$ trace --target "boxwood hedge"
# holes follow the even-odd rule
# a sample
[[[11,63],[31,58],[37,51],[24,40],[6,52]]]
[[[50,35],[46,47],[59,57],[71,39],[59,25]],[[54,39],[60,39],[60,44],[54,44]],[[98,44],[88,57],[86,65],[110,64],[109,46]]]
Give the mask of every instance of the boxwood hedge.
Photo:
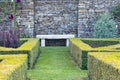
[[[120,73],[120,52],[90,52],[92,53],[88,53],[88,72],[89,80],[120,80],[120,75],[119,77]]]
[[[39,39],[33,38],[29,38],[25,39],[25,38],[20,40],[22,41],[21,45],[22,44],[20,47],[16,48],[12,48],[0,47],[0,54],[4,54],[2,55],[9,54],[28,54],[28,67],[31,68],[32,68],[34,63],[35,63],[36,59],[37,58],[39,54],[39,49],[40,51],[39,47],[40,47]],[[27,42],[24,42],[25,41]]]
[[[0,55],[0,61],[1,59],[0,66],[0,80],[27,80],[27,54],[21,54],[17,55]]]
[[[115,38],[117,39],[111,39],[113,38],[109,39],[97,39],[93,38],[95,39],[89,38],[71,38],[70,41],[70,52],[76,62],[81,69],[87,69],[87,56],[88,52],[112,52],[116,51],[114,52],[120,51],[119,48],[120,48],[119,39]],[[101,44],[100,47],[94,48],[92,47],[88,44],[86,44],[92,42],[92,41],[96,43]],[[86,43],[83,41],[88,41]],[[118,47],[118,51],[117,49]]]

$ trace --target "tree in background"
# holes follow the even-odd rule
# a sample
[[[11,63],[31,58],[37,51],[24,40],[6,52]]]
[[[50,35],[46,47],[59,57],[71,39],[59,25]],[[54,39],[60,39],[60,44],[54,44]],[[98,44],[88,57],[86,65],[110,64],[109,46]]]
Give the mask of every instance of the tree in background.
[[[102,14],[94,26],[93,31],[93,37],[96,38],[112,38],[117,37],[117,30],[115,21],[113,20],[109,14],[110,13],[105,13],[103,14]]]

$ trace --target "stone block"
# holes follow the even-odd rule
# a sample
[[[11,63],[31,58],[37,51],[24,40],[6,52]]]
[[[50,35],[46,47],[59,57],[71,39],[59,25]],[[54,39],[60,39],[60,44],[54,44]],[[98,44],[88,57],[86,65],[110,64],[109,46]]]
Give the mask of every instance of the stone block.
[[[106,11],[103,9],[96,9],[95,12],[98,13],[102,13]]]
[[[85,9],[80,9],[79,12],[82,13],[87,13],[89,11]]]

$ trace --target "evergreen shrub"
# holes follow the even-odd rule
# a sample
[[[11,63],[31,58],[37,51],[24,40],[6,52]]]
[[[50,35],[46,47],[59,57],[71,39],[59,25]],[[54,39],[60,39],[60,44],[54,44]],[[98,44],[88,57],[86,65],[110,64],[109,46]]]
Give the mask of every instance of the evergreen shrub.
[[[120,73],[120,53],[118,52],[92,52],[88,53],[88,72],[89,80],[120,80],[120,75],[119,77]]]
[[[0,80],[27,80],[27,60],[28,62],[27,58],[27,54],[22,54],[16,55],[12,54],[14,55],[0,55],[0,59],[2,60],[0,63]]]
[[[24,39],[20,39],[22,40],[21,44],[22,44],[20,47],[16,48],[8,48],[0,46],[0,53],[1,55],[12,54],[28,54],[28,68],[33,68],[35,62],[37,57],[38,57],[40,51],[39,47],[40,49],[40,46],[39,39],[31,38],[22,38]],[[27,42],[24,42],[25,41]]]
[[[116,23],[115,22],[108,13],[103,13],[105,14],[102,14],[94,26],[93,30],[93,34],[92,34],[94,38],[113,38],[117,37],[118,31],[117,33]]]
[[[87,69],[88,57],[88,52],[120,52],[120,50],[116,48],[120,48],[119,39],[116,38],[114,39],[115,38],[111,39],[106,38],[108,39],[101,39],[87,38],[81,39],[83,38],[71,38],[70,41],[70,53],[72,57],[73,57],[75,61],[81,69],[87,70],[85,69]],[[88,44],[83,42],[84,41],[82,40],[87,41],[89,40],[89,44],[90,42],[92,43],[97,42],[104,44],[99,46],[101,47],[92,48],[94,47],[92,47]],[[108,41],[107,45],[106,43],[106,41]],[[102,45],[106,44],[105,46]]]

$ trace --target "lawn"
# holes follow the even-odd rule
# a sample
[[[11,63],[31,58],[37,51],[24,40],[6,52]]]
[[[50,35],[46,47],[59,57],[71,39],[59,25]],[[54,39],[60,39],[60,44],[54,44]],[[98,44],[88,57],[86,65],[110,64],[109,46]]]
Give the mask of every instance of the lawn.
[[[81,70],[76,66],[75,65],[72,59],[69,54],[69,49],[66,47],[42,47],[40,48],[41,52],[40,56],[36,64],[35,63],[35,68],[31,70],[28,70],[28,76],[30,79],[31,80],[83,80],[80,78],[84,77],[87,77],[87,71],[85,70]]]

